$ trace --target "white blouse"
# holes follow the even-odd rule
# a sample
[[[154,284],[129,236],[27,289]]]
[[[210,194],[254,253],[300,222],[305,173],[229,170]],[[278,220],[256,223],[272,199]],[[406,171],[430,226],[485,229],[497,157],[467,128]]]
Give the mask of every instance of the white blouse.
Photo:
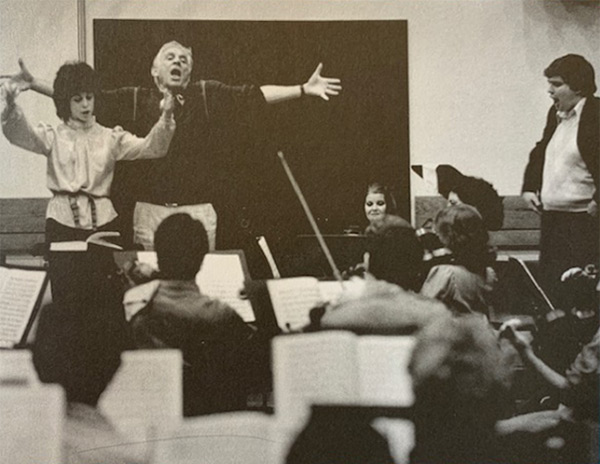
[[[96,123],[95,118],[86,124],[71,120],[56,127],[41,123],[34,127],[30,125],[21,108],[17,105],[5,105],[1,121],[4,134],[11,143],[22,148],[47,157],[47,186],[54,194],[48,205],[46,216],[70,227],[76,227],[69,194],[76,194],[76,200],[79,211],[79,228],[92,229],[91,196],[94,200],[96,208],[97,227],[105,224],[116,218],[117,214],[109,197],[116,161],[157,158],[165,156],[175,129],[175,118],[162,116],[144,139],[123,130],[120,126],[110,129]],[[6,89],[3,85],[2,100],[6,98]]]

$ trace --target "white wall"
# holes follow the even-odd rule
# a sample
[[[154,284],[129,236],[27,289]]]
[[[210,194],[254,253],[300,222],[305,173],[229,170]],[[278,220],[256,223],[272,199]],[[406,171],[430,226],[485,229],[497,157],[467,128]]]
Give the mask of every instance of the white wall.
[[[144,1],[122,0],[87,0],[87,61],[93,62],[92,23],[93,18],[114,18],[298,20],[337,19],[408,19],[409,46],[410,138],[412,164],[430,164],[451,163],[466,173],[486,178],[498,188],[501,194],[516,194],[520,191],[521,176],[530,149],[540,136],[549,103],[542,71],[555,58],[567,53],[582,53],[600,73],[600,5],[597,0],[422,0],[370,1],[332,0],[261,2],[254,0],[221,1],[163,0]],[[49,79],[63,60],[77,58],[77,1],[2,0],[0,6],[1,72],[15,69],[17,56],[24,56],[37,73]],[[5,140],[0,140],[0,197],[46,196],[43,162],[8,145]],[[51,102],[36,96],[24,95],[19,99],[33,117],[56,122]],[[412,194],[429,193],[421,181],[412,176]]]
[[[0,0],[0,75],[18,71],[17,59],[22,56],[31,71],[51,83],[60,64],[77,58],[77,0]],[[45,158],[30,153],[10,145],[4,137],[0,135],[0,198],[15,197],[38,197],[51,195],[46,188],[45,165]],[[58,122],[52,100],[29,91],[19,95],[19,104],[23,106],[32,122],[42,121],[52,123]]]

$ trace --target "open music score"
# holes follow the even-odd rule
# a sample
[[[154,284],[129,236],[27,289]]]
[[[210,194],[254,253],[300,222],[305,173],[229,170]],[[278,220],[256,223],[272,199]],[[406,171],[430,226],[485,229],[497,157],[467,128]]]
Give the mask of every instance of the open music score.
[[[310,310],[319,305],[335,303],[344,291],[350,291],[360,286],[361,282],[357,280],[345,281],[320,281],[313,277],[293,277],[267,281],[267,287],[278,327],[284,332],[298,331],[310,323]]]
[[[14,346],[25,340],[26,336],[41,302],[47,283],[47,273],[43,270],[29,270],[13,268],[0,267],[0,347],[9,348]]]
[[[411,407],[414,401],[411,378],[407,368],[415,342],[414,336],[360,336],[344,331],[326,331],[320,332],[277,336],[273,341],[273,364],[275,411],[282,420],[295,422],[305,417],[312,404],[349,404],[389,407]]]

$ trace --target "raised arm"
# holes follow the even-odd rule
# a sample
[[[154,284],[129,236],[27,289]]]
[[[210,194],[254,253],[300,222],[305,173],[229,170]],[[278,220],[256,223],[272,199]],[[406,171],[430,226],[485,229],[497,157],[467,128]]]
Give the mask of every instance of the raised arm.
[[[0,85],[0,103],[2,107],[1,120],[2,130],[9,142],[26,150],[40,154],[49,155],[53,138],[53,131],[49,125],[40,124],[36,127],[31,126],[20,107],[16,103],[16,99],[21,90],[19,83],[8,80]]]
[[[304,95],[319,97],[328,101],[330,96],[337,96],[341,90],[341,80],[337,78],[322,77],[321,72],[324,66],[320,62],[316,69],[310,77],[307,82],[299,85],[286,86],[272,85],[265,85],[260,87],[267,103],[277,103],[294,99],[298,99]]]
[[[21,91],[30,89],[47,96],[52,97],[53,93],[53,89],[51,85],[44,81],[35,78],[26,66],[23,60],[19,57],[18,64],[19,62],[20,72],[13,74],[8,74],[0,75],[0,80],[9,80],[16,84]]]
[[[163,100],[160,102],[161,114],[158,121],[144,138],[140,138],[118,127],[114,129],[114,133],[119,139],[118,150],[115,157],[119,160],[150,159],[163,157],[167,154],[172,137],[175,129],[174,108],[174,97],[170,90],[163,89]]]
[[[518,351],[524,363],[528,364],[536,371],[552,386],[560,390],[565,390],[570,387],[566,378],[553,370],[542,361],[534,352],[529,341],[517,331],[513,323],[509,321],[500,328],[500,335],[508,339],[511,343]]]

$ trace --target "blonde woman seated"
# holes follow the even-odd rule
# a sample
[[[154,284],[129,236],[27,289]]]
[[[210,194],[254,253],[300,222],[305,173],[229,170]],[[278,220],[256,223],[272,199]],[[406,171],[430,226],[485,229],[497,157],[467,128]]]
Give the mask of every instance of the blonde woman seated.
[[[488,232],[479,213],[471,206],[463,204],[457,204],[446,208],[439,213],[435,222],[436,231],[443,245],[452,251],[453,257],[452,263],[434,266],[430,271],[421,289],[421,294],[428,297],[435,298],[443,302],[455,313],[480,313],[488,316],[490,304],[490,297],[496,278],[495,274],[490,266],[495,261],[495,255],[488,246]]]
[[[368,185],[365,197],[364,209],[368,224],[365,230],[365,235],[376,234],[379,228],[383,226],[388,221],[390,217],[399,219],[398,214],[396,201],[389,188],[382,184],[377,182],[373,182]],[[407,226],[411,225],[405,221]]]

